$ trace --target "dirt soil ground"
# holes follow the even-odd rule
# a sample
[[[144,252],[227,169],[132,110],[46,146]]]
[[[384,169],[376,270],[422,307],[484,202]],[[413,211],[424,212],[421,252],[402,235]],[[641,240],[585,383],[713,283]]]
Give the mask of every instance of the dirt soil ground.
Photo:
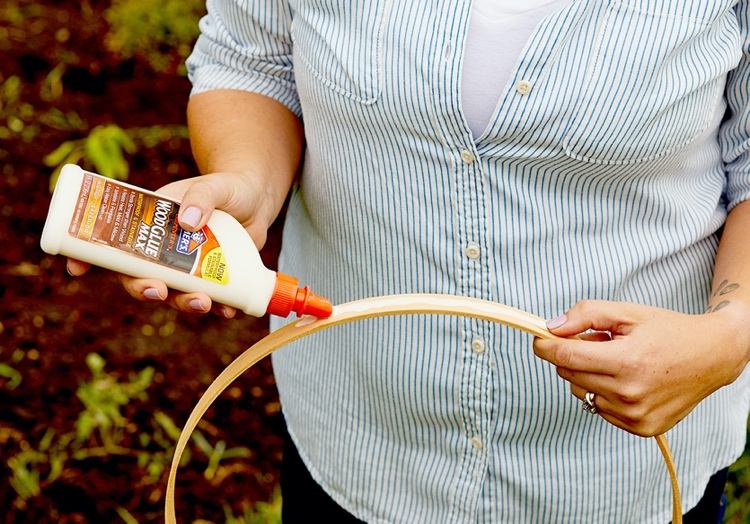
[[[158,522],[162,517],[163,481],[152,484],[140,482],[147,474],[134,455],[109,455],[67,462],[64,471],[51,483],[44,482],[50,467],[40,465],[42,493],[19,504],[10,483],[11,472],[4,462],[25,449],[36,448],[50,427],[58,436],[72,431],[83,405],[76,395],[77,384],[92,378],[84,358],[93,351],[104,357],[107,372],[124,381],[133,372],[151,366],[155,371],[147,399],[131,401],[122,413],[129,422],[121,445],[125,448],[138,448],[137,435],[148,427],[153,413],[161,410],[180,426],[207,385],[235,355],[267,333],[267,319],[242,318],[230,321],[213,316],[181,315],[164,306],[137,302],[128,297],[112,274],[99,269],[77,280],[67,275],[62,258],[45,255],[37,246],[50,198],[48,187],[51,170],[41,159],[65,140],[80,138],[96,125],[113,123],[123,128],[185,124],[184,112],[190,86],[186,77],[175,74],[157,74],[139,59],[119,60],[106,53],[101,43],[105,30],[101,6],[89,3],[90,17],[83,21],[78,3],[22,2],[23,29],[0,17],[0,83],[15,75],[23,81],[22,102],[32,105],[36,116],[25,123],[39,128],[24,139],[18,134],[0,140],[0,362],[16,370],[23,381],[12,390],[6,377],[0,381],[0,522],[123,522],[116,508],[123,508],[139,522]],[[281,447],[279,402],[268,361],[244,376],[210,411],[200,429],[209,442],[226,441],[227,447],[245,446],[253,456],[228,462],[221,478],[205,479],[206,459],[198,456],[180,471],[178,490],[179,518],[186,523],[198,518],[219,522],[225,520],[225,503],[238,515],[243,502],[268,501],[277,483]],[[130,183],[154,189],[173,180],[196,174],[187,140],[175,137],[153,148],[142,147],[130,159]],[[35,123],[40,115],[53,111],[78,114],[87,128],[76,132]],[[67,63],[62,79],[63,95],[52,102],[39,95],[51,70],[64,59]],[[262,256],[269,267],[275,266],[279,237],[276,227]]]

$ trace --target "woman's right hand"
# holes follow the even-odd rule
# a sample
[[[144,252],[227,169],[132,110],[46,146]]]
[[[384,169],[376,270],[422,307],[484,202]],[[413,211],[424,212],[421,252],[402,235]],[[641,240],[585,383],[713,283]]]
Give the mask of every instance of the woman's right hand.
[[[221,209],[236,218],[245,228],[259,250],[265,244],[267,232],[277,213],[274,204],[275,200],[262,183],[262,178],[248,173],[221,172],[180,180],[169,184],[157,190],[157,192],[181,201],[179,216],[180,226],[189,231],[197,231],[205,225],[214,209]],[[206,313],[212,310],[223,317],[230,318],[235,317],[236,309],[225,305],[214,304],[205,293],[192,293],[170,292],[162,280],[133,278],[125,275],[120,275],[120,279],[126,291],[137,300],[165,301],[171,306],[182,311],[194,313]],[[71,258],[67,260],[67,272],[73,276],[80,276],[90,269],[89,264]]]

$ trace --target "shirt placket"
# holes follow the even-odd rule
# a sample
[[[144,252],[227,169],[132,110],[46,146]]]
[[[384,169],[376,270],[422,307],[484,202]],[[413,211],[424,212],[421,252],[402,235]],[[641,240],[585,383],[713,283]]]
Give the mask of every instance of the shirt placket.
[[[461,117],[458,87],[460,80],[459,60],[454,58],[454,53],[462,53],[462,39],[468,19],[470,1],[458,1],[442,11],[454,15],[443,20],[443,38],[436,56],[435,78],[436,124],[443,134],[446,159],[451,171],[455,229],[454,236],[454,247],[456,278],[460,295],[491,300],[488,253],[486,193],[488,189],[485,170],[471,134]],[[491,327],[488,323],[472,319],[463,319],[460,332],[458,377],[462,433],[460,443],[463,460],[453,495],[452,513],[446,520],[452,522],[471,522],[475,519],[486,474],[489,453],[493,453],[489,444],[488,431],[490,424],[493,373],[490,363],[490,352],[495,343]]]
[[[500,276],[491,274],[491,257],[502,249],[502,235],[491,231],[488,191],[492,189],[488,176],[496,176],[495,183],[502,183],[502,173],[490,174],[490,163],[481,155],[493,149],[486,144],[489,137],[513,133],[527,104],[533,101],[536,83],[543,80],[543,65],[550,57],[533,45],[538,32],[532,35],[518,62],[514,75],[503,93],[484,135],[475,140],[462,115],[460,98],[461,70],[464,37],[469,18],[470,1],[458,0],[443,10],[453,15],[444,19],[442,45],[435,54],[437,61],[434,97],[436,104],[437,125],[442,130],[447,161],[451,167],[455,223],[455,249],[458,287],[462,295],[496,301],[503,288],[497,282]],[[463,319],[462,325],[459,357],[461,361],[459,376],[464,449],[461,476],[454,498],[452,521],[475,521],[492,447],[493,403],[498,378],[493,359],[502,360],[501,350],[503,330],[494,328],[490,323],[471,319]]]

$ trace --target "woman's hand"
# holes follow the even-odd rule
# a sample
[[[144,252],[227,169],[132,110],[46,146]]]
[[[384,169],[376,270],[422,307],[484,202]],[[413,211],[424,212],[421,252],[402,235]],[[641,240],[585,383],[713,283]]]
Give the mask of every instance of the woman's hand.
[[[702,315],[691,315],[629,303],[598,301],[581,301],[564,315],[548,322],[548,327],[553,334],[568,338],[590,329],[611,334],[611,341],[574,340],[534,340],[535,354],[557,366],[558,375],[570,382],[572,393],[581,400],[588,390],[596,395],[595,402],[601,416],[614,425],[640,436],[653,436],[666,432],[691,412],[698,403],[713,392],[737,379],[746,365],[750,351],[750,332],[747,328],[747,313],[737,304],[719,311]]]
[[[261,184],[261,178],[241,173],[215,173],[178,181],[162,187],[157,192],[181,201],[179,223],[185,230],[196,231],[205,225],[214,209],[220,209],[230,214],[243,225],[259,249],[264,245],[268,228],[274,219],[276,211],[271,203],[275,201],[266,194],[267,189]],[[211,299],[203,293],[169,293],[165,283],[155,279],[137,279],[120,274],[120,279],[125,289],[130,295],[139,300],[166,301],[173,307],[186,312],[205,313],[211,310],[227,318],[232,318],[236,313],[236,309],[223,305],[212,305]],[[67,271],[74,276],[83,275],[91,265],[73,259],[67,259]]]

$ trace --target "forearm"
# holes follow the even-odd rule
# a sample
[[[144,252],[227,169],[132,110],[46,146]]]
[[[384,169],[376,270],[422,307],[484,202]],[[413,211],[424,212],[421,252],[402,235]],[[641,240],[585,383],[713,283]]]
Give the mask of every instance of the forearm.
[[[256,178],[270,200],[271,220],[277,215],[282,206],[298,170],[304,145],[304,136],[301,122],[284,105],[266,96],[238,90],[214,90],[191,96],[188,106],[188,123],[194,157],[201,173],[229,172]]]
[[[734,207],[727,218],[717,254],[709,304],[707,312],[721,317],[730,329],[735,329],[742,348],[746,348],[743,358],[745,366],[750,358],[750,201],[746,201]]]

